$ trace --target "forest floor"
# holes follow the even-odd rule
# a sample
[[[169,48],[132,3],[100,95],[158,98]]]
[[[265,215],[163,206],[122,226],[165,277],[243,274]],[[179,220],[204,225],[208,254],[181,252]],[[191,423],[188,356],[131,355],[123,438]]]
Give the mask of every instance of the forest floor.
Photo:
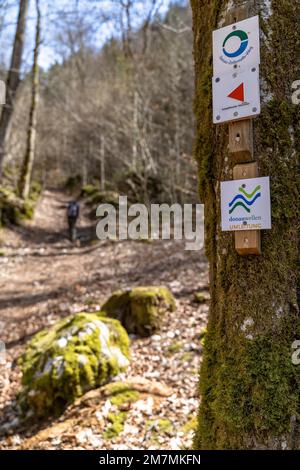
[[[74,246],[67,239],[65,209],[69,196],[61,192],[49,190],[45,192],[37,207],[34,220],[13,229],[3,229],[0,233],[0,339],[6,343],[6,360],[0,367],[0,449],[171,449],[190,448],[198,405],[198,374],[202,351],[201,336],[207,321],[208,302],[199,304],[195,302],[195,293],[202,292],[208,297],[208,273],[207,262],[202,252],[184,251],[184,242],[172,241],[139,242],[129,241],[95,241],[95,227],[87,215],[87,209],[83,208],[79,223],[79,243]],[[90,392],[70,406],[60,418],[37,423],[24,424],[17,415],[14,399],[19,388],[21,375],[16,360],[33,334],[67,315],[83,311],[97,311],[114,290],[140,285],[165,285],[171,290],[177,300],[177,310],[163,317],[160,333],[146,339],[131,337],[131,364],[126,373],[115,380],[129,380],[140,393],[136,402],[126,404],[126,419],[123,430],[119,434],[107,431],[112,430],[108,417],[114,405],[99,389]]]

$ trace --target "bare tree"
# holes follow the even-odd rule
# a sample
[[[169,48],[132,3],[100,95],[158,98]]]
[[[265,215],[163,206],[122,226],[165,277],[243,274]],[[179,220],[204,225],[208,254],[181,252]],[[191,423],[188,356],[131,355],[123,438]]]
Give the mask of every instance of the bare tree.
[[[36,173],[45,175],[49,184],[61,184],[69,177],[74,176],[103,188],[105,175],[105,188],[132,194],[132,200],[171,200],[196,197],[195,168],[192,158],[193,118],[192,110],[193,88],[193,76],[191,43],[192,35],[189,28],[185,33],[177,34],[175,30],[182,24],[191,25],[191,14],[188,8],[173,7],[164,21],[174,29],[160,28],[161,18],[156,18],[154,12],[148,26],[148,45],[143,54],[144,27],[141,21],[141,29],[133,29],[131,44],[134,56],[129,58],[124,51],[122,40],[112,40],[107,42],[101,51],[94,50],[91,45],[90,19],[84,10],[73,16],[62,17],[55,25],[55,37],[54,41],[56,53],[62,57],[62,65],[55,64],[43,77],[39,107],[37,154],[35,169]],[[144,18],[148,19],[149,3],[146,4]],[[159,2],[150,1],[153,8],[159,6]],[[137,0],[132,8],[142,3]],[[19,149],[19,154],[25,154],[25,150]],[[118,12],[121,7],[117,0]]]
[[[6,85],[6,103],[1,114],[0,125],[0,175],[2,168],[3,160],[5,155],[6,145],[10,135],[11,126],[11,122],[15,104],[15,98],[20,82],[20,71],[22,60],[22,55],[24,46],[25,34],[26,19],[28,8],[29,0],[20,0],[18,18],[10,67],[7,78]]]
[[[106,182],[105,177],[105,150],[106,152],[105,145],[105,140],[103,136],[101,136],[100,158],[100,187],[101,191],[105,191]]]
[[[33,165],[35,156],[36,142],[37,111],[39,98],[39,67],[38,62],[41,37],[41,16],[39,0],[36,0],[36,9],[37,15],[36,26],[35,43],[32,73],[32,89],[31,102],[27,138],[27,144],[25,156],[21,172],[19,184],[19,191],[20,195],[24,200],[28,198],[30,190],[30,185]]]

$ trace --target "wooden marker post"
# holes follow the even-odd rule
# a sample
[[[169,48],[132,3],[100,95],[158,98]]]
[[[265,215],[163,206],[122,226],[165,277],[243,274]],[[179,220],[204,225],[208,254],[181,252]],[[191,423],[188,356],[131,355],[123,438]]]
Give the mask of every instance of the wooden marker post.
[[[254,160],[253,139],[253,124],[251,119],[248,119],[229,123],[229,152],[231,156],[235,163],[239,163],[250,162]]]
[[[258,167],[254,157],[253,132],[253,119],[246,119],[229,123],[229,153],[233,162],[237,164],[233,169],[233,179],[244,179],[258,177]],[[246,230],[244,231],[238,231],[234,233],[235,241],[235,248],[239,255],[245,256],[248,255],[261,255],[261,235],[259,230]],[[245,19],[250,16],[251,6],[251,2],[247,2],[242,6],[232,10],[226,19],[226,24]]]
[[[236,165],[233,169],[233,179],[245,179],[258,177],[258,164],[254,161],[253,140],[253,124],[251,119],[229,123],[229,152],[234,163],[247,162]],[[246,230],[244,231],[237,231],[234,233],[235,239],[235,248],[238,253],[243,256],[250,255],[261,255],[261,236],[259,230]]]
[[[235,237],[235,248],[238,253],[243,256],[248,255],[261,255],[261,239],[260,230],[246,230],[244,231],[237,231],[234,233]],[[253,178],[258,177],[258,167],[256,162],[251,163],[236,165],[233,170],[233,180],[242,179]]]

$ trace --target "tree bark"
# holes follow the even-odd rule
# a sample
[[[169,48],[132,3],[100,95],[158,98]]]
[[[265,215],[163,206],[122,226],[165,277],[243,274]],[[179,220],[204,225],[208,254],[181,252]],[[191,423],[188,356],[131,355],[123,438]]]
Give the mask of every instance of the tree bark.
[[[138,93],[136,90],[134,93],[134,98],[133,119],[133,134],[132,155],[132,166],[133,170],[137,171],[137,155],[138,149],[139,127],[139,98]]]
[[[106,184],[105,171],[105,140],[103,136],[101,136],[100,158],[100,189],[101,191],[105,191]]]
[[[25,200],[29,197],[33,165],[35,156],[36,142],[37,111],[39,99],[39,67],[38,63],[40,42],[41,14],[39,4],[39,0],[36,0],[36,9],[37,13],[36,28],[35,43],[33,64],[32,71],[32,93],[27,138],[27,144],[25,156],[21,172],[19,185],[20,197]]]
[[[6,103],[3,108],[0,120],[0,176],[2,171],[3,160],[5,156],[6,146],[10,135],[12,118],[15,102],[16,95],[20,81],[20,71],[22,60],[22,55],[24,46],[25,34],[26,19],[29,1],[30,0],[20,0],[19,7],[19,12],[16,32],[15,35],[14,44],[11,61],[6,83]]]
[[[196,79],[195,111],[197,124],[195,152],[199,168],[200,191],[206,214],[206,250],[210,264],[210,278],[211,300],[208,329],[205,342],[204,355],[200,373],[200,389],[201,399],[195,443],[196,449],[294,449],[300,446],[299,420],[300,398],[300,367],[292,364],[292,343],[300,337],[298,263],[299,203],[299,191],[296,178],[300,139],[300,107],[291,103],[292,83],[299,78],[299,34],[300,4],[292,0],[280,0],[247,2],[222,0],[191,0],[193,14],[194,48]],[[233,235],[220,230],[220,182],[233,179],[233,165],[228,154],[228,125],[213,126],[212,121],[211,100],[212,56],[212,31],[222,26],[229,10],[245,3],[252,5],[249,16],[259,13],[262,32],[261,80],[263,105],[261,115],[254,120],[255,157],[258,164],[260,176],[271,176],[272,230],[262,232],[262,256],[241,257],[235,252]]]

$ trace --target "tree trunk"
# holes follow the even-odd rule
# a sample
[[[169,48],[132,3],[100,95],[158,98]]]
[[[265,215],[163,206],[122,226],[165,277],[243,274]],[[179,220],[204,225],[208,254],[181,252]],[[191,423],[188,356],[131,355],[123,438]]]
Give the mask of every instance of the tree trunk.
[[[39,98],[39,67],[38,62],[40,42],[40,31],[41,15],[39,5],[39,0],[36,0],[36,9],[37,13],[36,30],[35,42],[34,57],[32,71],[32,95],[30,112],[27,139],[27,147],[21,173],[19,185],[20,196],[25,200],[29,197],[32,172],[33,165],[35,156],[36,142],[37,111]]]
[[[138,149],[139,127],[139,97],[137,92],[135,90],[134,95],[134,99],[133,120],[133,134],[132,155],[132,168],[135,172],[137,169],[137,155]]]
[[[101,191],[105,191],[106,184],[105,173],[105,140],[103,136],[101,136],[100,158],[100,189]]]
[[[6,87],[6,103],[2,111],[0,122],[0,175],[2,168],[3,160],[5,156],[6,146],[10,135],[11,123],[15,102],[16,95],[20,81],[20,71],[22,60],[22,55],[24,46],[26,19],[29,1],[27,0],[20,0],[19,7],[19,12],[16,32],[10,67],[7,78]]]
[[[211,302],[208,327],[200,376],[200,389],[201,399],[195,443],[196,449],[294,449],[300,446],[299,420],[300,400],[300,367],[292,364],[292,344],[300,335],[299,306],[299,287],[297,277],[299,219],[299,196],[296,178],[297,159],[299,155],[300,133],[299,107],[291,104],[292,84],[299,76],[299,26],[300,4],[292,0],[281,0],[246,2],[222,0],[192,0],[196,83],[195,111],[197,123],[195,152],[199,167],[200,190],[206,213],[206,250],[210,264]],[[258,163],[260,176],[271,176],[272,230],[262,232],[262,256],[241,257],[235,252],[233,234],[220,231],[220,182],[233,179],[232,171],[233,165],[227,152],[228,142],[228,125],[214,126],[212,122],[211,99],[212,57],[211,31],[222,26],[229,10],[243,3],[254,5],[248,16],[259,13],[262,32],[261,80],[263,105],[261,114],[254,122],[255,157]]]

